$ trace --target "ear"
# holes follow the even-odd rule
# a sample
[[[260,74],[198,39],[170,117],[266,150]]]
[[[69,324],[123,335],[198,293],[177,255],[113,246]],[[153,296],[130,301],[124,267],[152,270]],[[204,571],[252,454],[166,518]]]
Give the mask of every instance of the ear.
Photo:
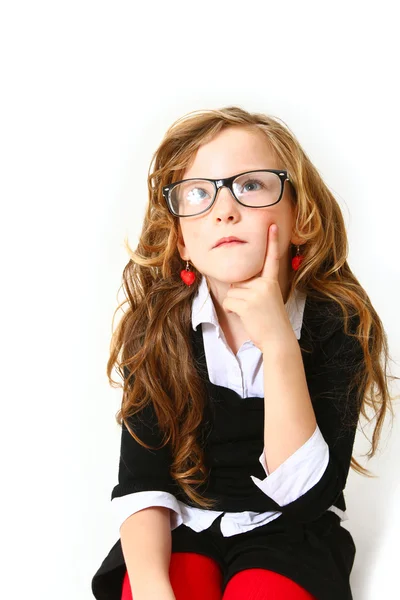
[[[294,233],[294,229],[292,229],[292,236],[290,240],[292,244],[297,245],[295,246],[300,245],[300,246],[306,243],[306,242],[301,236],[297,235]]]
[[[291,241],[291,243],[297,246],[298,245],[300,246],[307,242],[300,237],[298,236],[293,236],[290,241]]]
[[[290,238],[291,243],[297,246],[298,245],[302,245],[307,242],[300,236],[295,234],[295,226],[297,207],[291,204],[291,215],[292,219],[291,226],[291,240]]]
[[[180,226],[181,225],[178,225],[177,240],[177,245],[178,251],[182,260],[190,260],[190,257],[187,251],[185,244]]]

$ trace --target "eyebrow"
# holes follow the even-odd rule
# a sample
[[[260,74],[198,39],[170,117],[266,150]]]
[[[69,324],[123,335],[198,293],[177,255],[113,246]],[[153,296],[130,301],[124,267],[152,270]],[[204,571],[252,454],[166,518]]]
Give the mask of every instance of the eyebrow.
[[[236,175],[238,175],[244,173],[255,171],[266,170],[274,169],[275,170],[280,170],[273,167],[269,167],[263,166],[261,167],[255,167],[245,168],[232,174],[225,177],[218,177],[212,178],[214,177],[198,176],[193,176],[187,177],[187,176],[180,180],[180,181],[184,181],[188,179],[212,179],[214,180],[227,179]]]

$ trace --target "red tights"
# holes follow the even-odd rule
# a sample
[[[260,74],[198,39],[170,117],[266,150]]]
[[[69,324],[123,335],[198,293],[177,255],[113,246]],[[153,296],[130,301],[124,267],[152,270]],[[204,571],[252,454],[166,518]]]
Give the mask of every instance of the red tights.
[[[266,569],[245,569],[235,574],[229,581],[223,594],[221,593],[223,577],[219,565],[212,559],[206,556],[195,553],[181,552],[172,552],[169,573],[171,585],[177,600],[229,600],[285,600],[289,598],[293,600],[316,600],[313,596],[297,583],[282,575]],[[128,574],[126,571],[123,586],[121,600],[133,600]]]

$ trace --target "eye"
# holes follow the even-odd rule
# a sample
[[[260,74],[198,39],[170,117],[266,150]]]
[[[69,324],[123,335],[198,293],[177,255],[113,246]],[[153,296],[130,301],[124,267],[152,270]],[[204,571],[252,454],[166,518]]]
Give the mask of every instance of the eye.
[[[243,189],[245,191],[254,191],[257,189],[256,186],[260,186],[263,185],[259,182],[255,180],[250,180],[244,184]]]
[[[263,189],[265,189],[265,186],[263,182],[257,179],[248,179],[243,185],[239,185],[239,191],[240,193],[253,192],[257,192]]]
[[[188,198],[203,197],[207,195],[207,191],[202,188],[196,187],[197,188],[193,188],[189,191],[187,196]]]
[[[189,202],[198,202],[202,200],[208,196],[208,195],[207,191],[202,188],[196,187],[194,188],[193,188],[188,192],[186,197]]]

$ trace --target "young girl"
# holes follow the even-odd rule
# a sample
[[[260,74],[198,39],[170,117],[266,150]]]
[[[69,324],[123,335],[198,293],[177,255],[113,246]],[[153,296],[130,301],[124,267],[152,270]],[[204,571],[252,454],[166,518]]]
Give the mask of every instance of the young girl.
[[[274,118],[230,106],[219,110],[197,111],[181,118],[170,127],[154,156],[154,170],[148,176],[149,200],[139,243],[123,273],[128,306],[114,334],[107,376],[116,365],[124,380],[122,406],[116,418],[122,429],[118,482],[111,493],[112,505],[121,535],[92,579],[92,592],[100,600],[251,600],[352,600],[349,577],[357,550],[351,535],[340,523],[348,518],[343,494],[350,466],[363,475],[370,473],[351,457],[358,421],[368,403],[378,416],[370,456],[375,454],[386,411],[391,408],[387,374],[381,369],[380,356],[388,357],[387,339],[379,316],[347,263],[346,229],[338,204],[290,130]]]

